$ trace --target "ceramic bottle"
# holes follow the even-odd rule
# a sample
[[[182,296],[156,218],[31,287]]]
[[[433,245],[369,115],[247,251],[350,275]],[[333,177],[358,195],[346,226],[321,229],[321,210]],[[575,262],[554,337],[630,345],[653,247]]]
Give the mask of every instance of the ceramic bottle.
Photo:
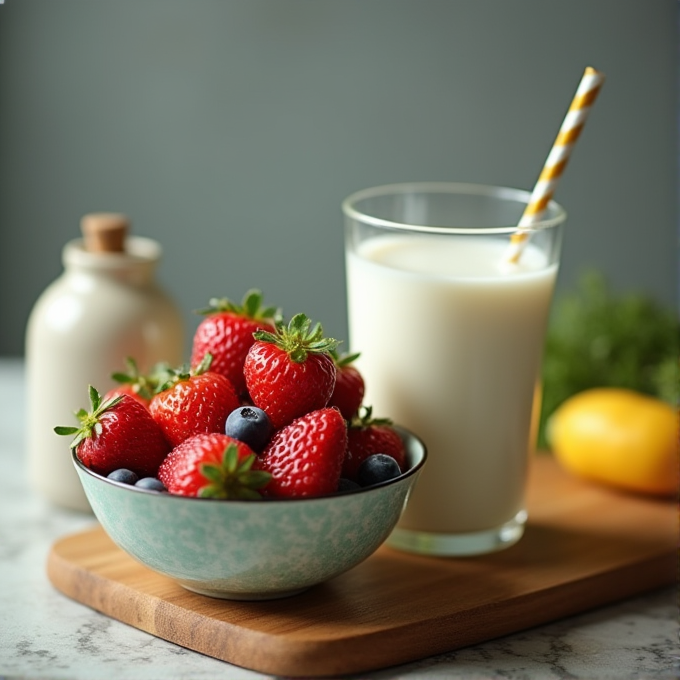
[[[126,357],[133,357],[142,372],[161,360],[178,367],[183,361],[184,326],[181,312],[169,296],[156,284],[154,272],[162,254],[159,243],[151,239],[128,235],[129,223],[125,215],[97,213],[84,216],[81,222],[83,238],[67,242],[62,253],[64,271],[37,300],[28,320],[25,350],[27,402],[27,452],[29,481],[35,491],[56,505],[82,511],[91,510],[71,461],[70,444],[72,437],[55,435],[53,428],[58,425],[78,425],[73,413],[82,407],[89,411],[88,386],[93,385],[102,395],[115,384],[110,374],[126,370]]]

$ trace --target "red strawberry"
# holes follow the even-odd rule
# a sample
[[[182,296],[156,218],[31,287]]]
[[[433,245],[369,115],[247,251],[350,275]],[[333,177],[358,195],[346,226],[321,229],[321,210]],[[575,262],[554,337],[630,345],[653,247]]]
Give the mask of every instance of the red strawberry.
[[[339,411],[334,408],[324,408],[304,415],[275,433],[263,452],[258,458],[253,466],[257,469],[271,473],[272,477],[270,482],[264,490],[264,495],[274,497],[284,497],[319,496],[334,493],[337,489],[343,460],[347,443],[347,430],[346,423]]]
[[[372,407],[364,407],[362,416],[354,418],[348,429],[348,441],[347,450],[342,468],[342,477],[355,481],[358,469],[362,462],[371,455],[381,453],[388,455],[395,459],[401,470],[405,470],[406,462],[406,451],[401,437],[391,426],[392,422],[388,419],[378,419],[372,418]]]
[[[359,354],[339,356],[334,351],[332,355],[336,366],[336,380],[333,392],[328,403],[329,406],[336,406],[346,420],[351,420],[357,413],[363,401],[365,390],[365,386],[363,377],[356,367],[350,364],[358,358]]]
[[[335,382],[336,368],[329,353],[337,347],[337,341],[324,337],[321,325],[317,324],[310,330],[311,322],[303,313],[292,318],[287,327],[281,321],[277,321],[275,333],[260,331],[255,333],[256,341],[250,349],[244,363],[244,372],[247,388],[254,405],[265,411],[273,426],[278,429],[288,424],[298,417],[326,406],[332,393]]]
[[[106,392],[102,400],[105,401],[113,399],[117,397],[128,396],[136,401],[145,408],[148,409],[149,399],[143,397],[134,385],[128,384],[124,384],[113,388]]]
[[[254,340],[253,333],[258,330],[275,330],[274,320],[279,315],[274,307],[262,308],[262,293],[257,290],[250,290],[245,295],[241,305],[236,304],[225,298],[211,298],[209,307],[198,312],[207,316],[199,325],[194,335],[191,360],[193,368],[199,365],[206,353],[210,353],[214,357],[210,369],[227,377],[232,383],[240,395],[245,394],[246,388],[243,372],[243,365],[248,351]]]
[[[192,371],[184,369],[173,371],[173,375],[160,392],[153,397],[149,405],[149,410],[153,418],[161,428],[169,442],[175,446],[191,436],[199,433],[224,432],[225,422],[229,413],[240,406],[240,400],[231,382],[223,375],[209,371],[211,356],[207,354],[202,364]]]
[[[107,475],[118,468],[126,468],[136,473],[140,477],[152,477],[156,475],[159,466],[171,449],[160,428],[144,406],[129,396],[122,396],[102,401],[96,389],[90,386],[89,393],[92,409],[89,413],[82,409],[76,413],[81,427],[54,427],[55,433],[62,435],[76,434],[71,444],[79,460],[88,468],[101,475]]]
[[[124,395],[130,396],[147,408],[152,397],[162,383],[166,381],[168,377],[169,366],[165,363],[159,363],[153,366],[147,375],[140,373],[136,361],[131,357],[126,358],[127,372],[114,372],[111,377],[119,384],[104,395],[103,400],[105,400]]]
[[[245,499],[261,497],[257,490],[266,485],[271,476],[264,472],[251,469],[256,457],[254,453],[247,445],[224,434],[209,433],[195,435],[187,439],[172,450],[158,470],[158,477],[170,493],[207,498],[234,498]]]

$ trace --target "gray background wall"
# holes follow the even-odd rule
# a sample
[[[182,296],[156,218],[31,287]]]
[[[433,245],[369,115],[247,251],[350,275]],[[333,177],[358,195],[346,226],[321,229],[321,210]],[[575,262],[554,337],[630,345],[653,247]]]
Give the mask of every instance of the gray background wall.
[[[80,216],[89,211],[122,211],[132,216],[134,233],[159,239],[166,252],[158,277],[185,310],[189,335],[199,321],[191,312],[216,294],[239,298],[248,287],[257,286],[289,315],[302,311],[322,322],[329,335],[346,338],[340,202],[351,192],[371,185],[410,180],[456,180],[532,188],[585,66],[591,65],[607,73],[607,81],[555,196],[570,212],[559,289],[571,287],[584,266],[600,267],[617,290],[641,290],[671,305],[677,305],[677,91],[678,31],[677,0],[185,0],[6,0],[0,7],[0,355],[21,355],[26,320],[37,295],[61,272],[60,251],[66,241],[77,236]]]

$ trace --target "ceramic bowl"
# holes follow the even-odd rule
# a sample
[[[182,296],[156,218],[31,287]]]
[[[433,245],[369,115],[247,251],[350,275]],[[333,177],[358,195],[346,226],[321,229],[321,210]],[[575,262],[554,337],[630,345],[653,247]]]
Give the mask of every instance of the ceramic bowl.
[[[116,545],[150,569],[174,579],[187,589],[207,596],[240,600],[267,600],[293,595],[345,572],[369,557],[385,540],[395,526],[407,502],[411,490],[426,460],[426,450],[420,439],[402,428],[397,428],[406,445],[408,469],[399,477],[368,488],[319,498],[242,500],[201,499],[148,491],[109,480],[85,468],[74,455],[73,461],[86,495],[99,522]]]

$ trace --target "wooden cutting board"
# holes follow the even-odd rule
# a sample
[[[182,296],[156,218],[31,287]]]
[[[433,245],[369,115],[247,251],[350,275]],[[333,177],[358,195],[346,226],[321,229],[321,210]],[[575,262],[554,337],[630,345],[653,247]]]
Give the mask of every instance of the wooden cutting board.
[[[362,672],[404,663],[505,635],[674,582],[676,578],[677,516],[676,503],[626,495],[579,481],[563,472],[549,456],[538,456],[532,472],[529,497],[529,523],[524,538],[510,549],[483,557],[450,559],[415,556],[384,546],[353,570],[302,594],[287,599],[264,602],[230,602],[190,593],[168,578],[152,572],[118,549],[100,528],[62,538],[53,545],[48,558],[48,576],[55,587],[68,596],[111,617],[192,650],[263,673],[293,676],[326,676]]]

